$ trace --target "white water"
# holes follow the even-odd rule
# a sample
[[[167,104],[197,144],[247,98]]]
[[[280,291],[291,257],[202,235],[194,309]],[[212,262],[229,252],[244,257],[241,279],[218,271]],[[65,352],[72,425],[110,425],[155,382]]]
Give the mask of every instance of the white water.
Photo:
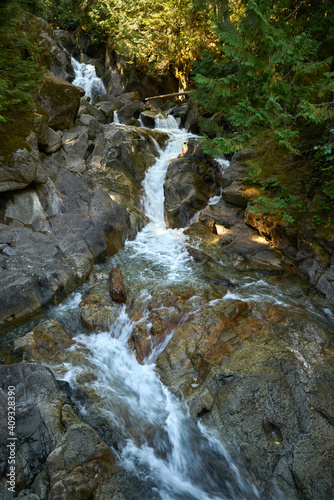
[[[71,56],[71,63],[73,68],[75,72],[75,78],[72,83],[72,84],[80,87],[84,89],[86,95],[93,99],[97,96],[106,93],[106,90],[102,81],[96,74],[95,66],[91,64],[80,63]]]
[[[89,335],[84,334],[76,336],[77,348],[89,349],[87,361],[98,379],[90,385],[101,398],[98,406],[103,415],[125,440],[119,454],[120,462],[130,475],[137,477],[147,485],[147,496],[139,493],[137,499],[160,498],[164,500],[182,499],[187,500],[247,500],[259,498],[257,492],[233,463],[221,443],[195,424],[189,416],[186,407],[179,402],[161,382],[155,370],[155,365],[148,360],[142,365],[138,363],[133,352],[128,348],[128,340],[134,326],[129,317],[125,305],[119,307],[119,316],[108,332]],[[180,153],[183,145],[190,135],[186,132],[176,129],[176,122],[170,119],[159,122],[159,128],[166,127],[171,139],[166,149],[160,152],[160,156],[154,166],[148,171],[143,184],[145,191],[144,206],[150,222],[133,242],[128,242],[122,253],[133,259],[143,259],[151,265],[137,270],[137,278],[146,284],[148,274],[152,272],[152,281],[160,273],[165,286],[182,280],[191,273],[189,266],[190,259],[185,248],[185,237],[181,230],[167,230],[164,218],[164,208],[163,183],[169,161]],[[68,371],[67,379],[74,387],[79,368],[75,367]],[[143,296],[151,294],[143,291]]]

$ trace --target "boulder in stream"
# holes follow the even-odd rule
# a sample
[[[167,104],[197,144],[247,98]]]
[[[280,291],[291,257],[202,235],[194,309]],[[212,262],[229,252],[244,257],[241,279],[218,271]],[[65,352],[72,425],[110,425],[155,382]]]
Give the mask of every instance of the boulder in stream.
[[[220,191],[222,179],[222,172],[219,163],[212,159],[204,153],[198,139],[193,138],[188,140],[184,146],[180,155],[169,163],[164,186],[166,217],[168,227],[177,228],[187,226],[192,217],[200,210],[206,206],[210,197],[217,195]]]

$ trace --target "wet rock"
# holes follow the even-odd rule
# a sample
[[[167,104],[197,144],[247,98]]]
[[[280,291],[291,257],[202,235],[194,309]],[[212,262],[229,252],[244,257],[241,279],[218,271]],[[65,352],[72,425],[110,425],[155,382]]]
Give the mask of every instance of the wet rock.
[[[39,183],[43,183],[47,181],[47,177],[43,167],[40,161],[36,135],[32,132],[23,142],[21,148],[16,150],[5,156],[0,156],[0,192],[10,191],[24,188],[33,182]]]
[[[190,139],[184,146],[181,155],[169,163],[164,186],[166,215],[167,223],[169,227],[177,228],[186,226],[197,211],[205,207],[210,197],[217,195],[220,191],[222,173],[219,164],[205,155],[198,140],[196,139]]]
[[[133,101],[120,108],[118,112],[118,116],[121,123],[123,123],[131,118],[135,118],[138,119],[141,112],[145,109],[145,105],[140,101]]]
[[[155,119],[158,115],[160,118],[164,117],[164,118],[168,117],[164,114],[158,109],[159,110],[155,110],[149,109],[151,110],[146,110],[141,112],[141,119],[144,126],[150,128],[155,128]]]
[[[110,271],[109,276],[109,293],[112,300],[116,302],[123,303],[127,301],[127,296],[125,287],[121,270],[119,268],[115,268]]]
[[[80,302],[80,316],[83,324],[87,330],[96,332],[103,331],[109,331],[111,325],[113,324],[118,313],[117,309],[108,301],[97,294],[92,293]]]
[[[55,130],[63,130],[72,127],[80,106],[80,97],[84,95],[83,89],[75,86],[59,78],[54,77],[49,74],[44,79],[36,97],[36,103],[49,114],[50,119],[49,126]]]
[[[106,101],[107,102],[101,101],[103,102],[98,102],[96,105],[97,109],[102,112],[105,118],[104,123],[108,123],[114,120],[114,111],[118,109],[113,103]]]
[[[205,425],[216,429],[233,454],[242,456],[249,471],[255,479],[260,490],[261,499],[271,499],[280,494],[286,498],[298,498],[300,494],[307,500],[315,498],[326,500],[333,490],[333,396],[330,389],[334,379],[332,346],[333,340],[330,331],[310,317],[283,308],[238,302],[222,303],[197,316],[177,329],[168,345],[157,361],[162,380],[175,392],[186,396],[192,416],[201,418]]]
[[[8,386],[14,386],[16,399],[16,426],[15,430],[17,438],[16,447],[16,490],[24,499],[26,494],[40,498],[71,500],[75,498],[82,500],[93,495],[97,491],[109,491],[111,495],[122,495],[114,477],[114,468],[115,460],[109,447],[89,425],[81,421],[73,411],[67,396],[61,392],[58,384],[50,370],[39,364],[14,364],[0,367],[1,393],[0,419],[6,417],[4,395],[7,391]],[[0,489],[5,485],[7,469],[7,426],[3,425],[0,434],[1,449],[0,462]],[[6,495],[3,499],[12,498]]]
[[[30,332],[15,341],[11,356],[15,357],[19,356],[25,361],[32,361],[50,364],[54,361],[55,357],[62,353],[66,349],[72,346],[74,342],[71,338],[65,331],[61,325],[57,320],[51,320],[42,323]],[[8,362],[10,358],[6,360]]]
[[[95,189],[101,188],[107,189],[113,199],[121,203],[128,209],[131,220],[131,239],[137,233],[138,229],[143,227],[147,221],[140,205],[141,201],[142,185],[146,170],[153,165],[158,154],[155,141],[162,147],[165,143],[167,138],[166,134],[154,130],[150,131],[141,128],[107,125],[104,134],[97,137],[94,144],[94,149],[87,160],[89,167],[83,178]]]

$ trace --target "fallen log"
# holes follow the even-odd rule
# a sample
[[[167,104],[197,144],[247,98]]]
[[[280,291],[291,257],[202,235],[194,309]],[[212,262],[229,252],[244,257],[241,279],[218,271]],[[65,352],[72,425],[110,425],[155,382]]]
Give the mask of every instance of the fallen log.
[[[161,98],[168,97],[170,97],[182,95],[187,95],[193,92],[191,91],[185,91],[176,93],[161,95],[145,98],[145,101]]]

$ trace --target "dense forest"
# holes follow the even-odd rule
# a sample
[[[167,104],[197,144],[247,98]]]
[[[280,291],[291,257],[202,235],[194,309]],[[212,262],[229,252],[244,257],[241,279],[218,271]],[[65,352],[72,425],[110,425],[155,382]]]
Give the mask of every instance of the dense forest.
[[[39,48],[25,37],[20,15],[25,9],[45,19],[56,27],[89,34],[92,40],[101,41],[111,40],[115,51],[133,62],[149,74],[157,74],[170,70],[179,79],[181,89],[188,88],[200,114],[201,131],[205,150],[214,155],[231,154],[250,144],[257,144],[264,136],[274,150],[284,158],[289,153],[305,169],[286,179],[257,162],[249,162],[248,183],[259,185],[263,192],[254,205],[254,209],[270,214],[279,214],[288,223],[292,223],[306,211],[313,210],[313,227],[331,223],[330,215],[334,200],[333,48],[334,34],[334,6],[327,1],[303,0],[229,0],[207,2],[203,0],[99,0],[59,0],[2,0],[0,7],[0,121],[3,128],[33,107],[31,96],[41,80],[44,69],[39,60]]]

